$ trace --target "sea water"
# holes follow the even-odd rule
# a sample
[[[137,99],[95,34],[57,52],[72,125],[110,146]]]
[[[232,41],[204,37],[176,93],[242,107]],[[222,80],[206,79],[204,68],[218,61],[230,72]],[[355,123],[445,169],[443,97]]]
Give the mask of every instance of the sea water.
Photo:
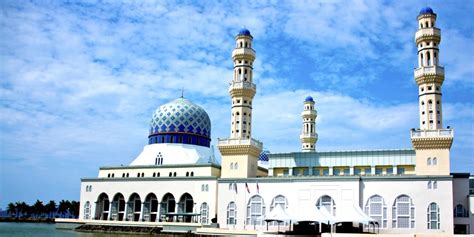
[[[87,233],[77,232],[70,230],[56,229],[54,224],[38,223],[20,223],[4,222],[0,222],[0,236],[3,237],[129,237],[134,236],[129,234],[115,234],[93,233]],[[147,237],[150,235],[138,235],[141,237]]]

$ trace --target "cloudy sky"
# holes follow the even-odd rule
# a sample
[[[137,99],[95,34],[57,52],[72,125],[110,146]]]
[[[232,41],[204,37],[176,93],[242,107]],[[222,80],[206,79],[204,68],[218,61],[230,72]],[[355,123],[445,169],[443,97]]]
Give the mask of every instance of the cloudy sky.
[[[318,113],[317,128],[319,134],[318,151],[410,148],[409,129],[418,127],[417,88],[413,78],[413,69],[416,65],[414,34],[417,29],[416,16],[421,8],[429,4],[438,15],[437,26],[442,29],[440,60],[446,72],[443,94],[444,124],[455,128],[455,140],[451,152],[452,172],[474,172],[474,100],[473,29],[474,1],[350,1],[334,0],[312,1],[199,1],[195,2],[115,1],[40,1],[0,0],[0,207],[5,207],[8,202],[23,200],[31,203],[36,199],[79,199],[80,177],[97,177],[98,167],[128,164],[140,153],[147,141],[148,125],[154,110],[160,105],[180,96],[183,87],[185,97],[207,109],[212,121],[212,144],[216,144],[217,138],[229,136],[230,104],[227,87],[232,75],[231,53],[236,33],[244,26],[252,32],[257,57],[254,67],[254,80],[258,88],[254,103],[253,135],[271,152],[299,151],[300,114],[304,98],[309,94],[315,98]]]

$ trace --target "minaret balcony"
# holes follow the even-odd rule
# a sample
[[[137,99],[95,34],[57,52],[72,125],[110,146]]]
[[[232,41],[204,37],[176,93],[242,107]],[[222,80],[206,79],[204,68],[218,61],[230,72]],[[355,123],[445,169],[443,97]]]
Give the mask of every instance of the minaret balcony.
[[[304,110],[301,114],[302,117],[308,117],[315,118],[317,115],[317,111],[315,110]]]
[[[440,29],[433,27],[431,28],[422,28],[418,30],[415,34],[415,40],[418,45],[422,40],[427,39],[434,38],[438,40],[439,42],[441,35]]]
[[[412,139],[423,138],[453,138],[454,134],[454,130],[450,128],[451,129],[445,129],[425,130],[416,130],[412,129],[411,132],[411,137]]]
[[[317,139],[318,138],[318,134],[316,133],[303,133],[301,134],[300,135],[300,139],[309,138],[313,138]]]
[[[257,140],[252,138],[248,139],[232,138],[228,138],[224,139],[218,138],[218,146],[231,146],[248,145],[259,148],[260,150],[263,149],[263,143]]]
[[[418,78],[427,75],[435,75],[444,76],[444,67],[435,65],[436,66],[426,66],[415,69],[414,74],[415,78]]]
[[[233,90],[234,89],[247,89],[251,90],[256,91],[256,85],[254,83],[245,81],[235,82],[236,81],[231,81],[229,84],[229,91]]]
[[[244,58],[248,58],[252,60],[254,60],[256,56],[256,55],[255,51],[251,48],[235,48],[232,52],[232,57],[234,60],[237,59]]]

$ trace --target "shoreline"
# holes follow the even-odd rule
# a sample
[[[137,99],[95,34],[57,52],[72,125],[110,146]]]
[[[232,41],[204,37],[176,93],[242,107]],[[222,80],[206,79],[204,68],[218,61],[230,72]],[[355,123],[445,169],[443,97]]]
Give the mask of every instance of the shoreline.
[[[53,224],[55,223],[55,219],[53,218],[30,218],[12,217],[0,217],[0,222],[4,222],[23,223],[40,223]]]

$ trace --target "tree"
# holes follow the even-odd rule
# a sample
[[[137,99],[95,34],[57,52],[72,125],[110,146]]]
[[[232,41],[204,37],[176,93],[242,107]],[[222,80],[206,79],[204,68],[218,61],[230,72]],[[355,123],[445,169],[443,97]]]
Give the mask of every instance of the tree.
[[[65,213],[66,213],[69,207],[70,203],[69,201],[61,200],[58,207],[58,211],[61,215],[61,217],[65,218]]]
[[[45,205],[45,210],[48,214],[48,218],[52,218],[54,217],[54,213],[57,211],[56,204],[54,200],[50,200],[48,204]]]
[[[16,216],[17,213],[16,206],[14,203],[9,203],[7,209],[7,213],[10,214],[10,217]]]
[[[69,210],[68,208],[70,214],[75,218],[77,218],[79,214],[79,210],[80,206],[79,202],[73,201],[72,200],[69,208]]]
[[[40,215],[41,217],[45,212],[45,207],[42,201],[38,200],[37,200],[33,206],[33,214],[35,214],[35,216],[37,219]]]

